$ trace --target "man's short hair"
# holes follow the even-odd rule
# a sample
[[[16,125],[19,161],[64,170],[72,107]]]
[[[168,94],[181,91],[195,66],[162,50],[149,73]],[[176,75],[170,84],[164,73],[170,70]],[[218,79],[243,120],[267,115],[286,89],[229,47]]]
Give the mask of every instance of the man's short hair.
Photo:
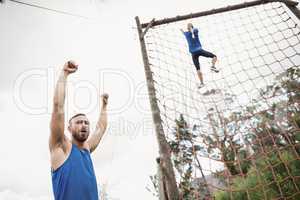
[[[71,120],[79,116],[86,116],[86,114],[82,113],[78,113],[74,115],[69,119],[69,123],[71,123]]]

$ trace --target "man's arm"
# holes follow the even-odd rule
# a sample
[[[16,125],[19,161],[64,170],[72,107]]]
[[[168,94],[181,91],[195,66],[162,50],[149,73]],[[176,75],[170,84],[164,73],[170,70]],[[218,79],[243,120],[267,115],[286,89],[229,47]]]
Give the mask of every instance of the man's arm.
[[[107,126],[107,108],[108,98],[108,94],[103,94],[101,97],[102,101],[102,104],[99,118],[97,123],[96,128],[93,134],[88,141],[90,152],[92,152],[96,149],[102,138],[106,130]]]
[[[69,74],[73,73],[77,70],[77,66],[74,62],[70,61],[66,63],[65,64],[57,82],[54,95],[53,104],[53,108],[51,120],[50,125],[50,130],[51,132],[49,140],[49,144],[50,152],[55,147],[65,142],[64,127],[64,110],[65,98],[66,88],[67,78]]]

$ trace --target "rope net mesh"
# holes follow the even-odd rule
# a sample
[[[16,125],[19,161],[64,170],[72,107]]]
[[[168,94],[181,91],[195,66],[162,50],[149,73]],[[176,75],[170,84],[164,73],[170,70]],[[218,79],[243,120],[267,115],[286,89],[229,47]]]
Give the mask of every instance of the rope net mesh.
[[[300,59],[300,34],[299,21],[283,3],[269,3],[247,8],[152,27],[148,31],[145,38],[150,65],[153,75],[157,101],[159,106],[164,132],[172,150],[172,158],[181,195],[185,199],[300,199],[300,132],[299,128],[300,122],[299,107],[300,93],[299,71]],[[210,72],[211,60],[200,56],[201,70],[204,75],[205,88],[197,89],[199,81],[184,37],[179,28],[185,29],[188,21],[199,29],[199,37],[204,49],[212,52],[217,55],[218,59],[216,66],[220,69],[219,73]]]

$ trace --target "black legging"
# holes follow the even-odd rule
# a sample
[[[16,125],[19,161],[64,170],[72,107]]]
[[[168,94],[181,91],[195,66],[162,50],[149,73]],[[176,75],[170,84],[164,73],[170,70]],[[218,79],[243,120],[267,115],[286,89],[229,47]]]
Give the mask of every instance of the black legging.
[[[216,55],[208,51],[206,51],[202,49],[193,53],[192,54],[192,59],[195,66],[197,70],[200,70],[199,56],[202,56],[212,58],[216,57]]]

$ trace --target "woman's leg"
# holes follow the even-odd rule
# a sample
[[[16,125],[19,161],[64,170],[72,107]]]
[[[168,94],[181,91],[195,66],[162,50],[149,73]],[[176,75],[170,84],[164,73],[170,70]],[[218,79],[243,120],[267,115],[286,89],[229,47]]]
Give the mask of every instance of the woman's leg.
[[[205,84],[203,82],[203,78],[202,73],[200,68],[199,57],[201,55],[197,54],[192,54],[192,59],[197,71],[198,80],[199,79],[201,84]]]
[[[203,82],[203,78],[201,70],[197,70],[197,74],[201,84],[203,85],[204,83]]]
[[[215,63],[217,62],[217,56],[214,56],[212,59],[212,66],[215,67]]]
[[[214,54],[210,52],[203,49],[200,51],[199,52],[200,55],[205,57],[212,58],[212,67],[214,70],[214,71],[218,72],[216,69],[215,65],[217,61],[217,56]]]

